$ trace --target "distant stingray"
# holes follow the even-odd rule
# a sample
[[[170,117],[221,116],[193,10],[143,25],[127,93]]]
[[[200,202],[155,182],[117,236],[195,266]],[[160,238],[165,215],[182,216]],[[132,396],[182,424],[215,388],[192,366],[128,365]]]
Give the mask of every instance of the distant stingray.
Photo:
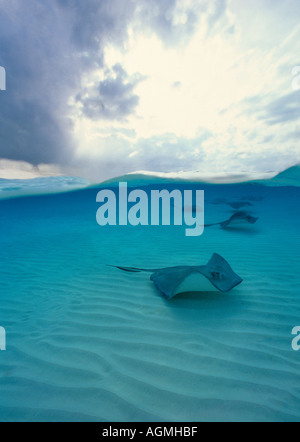
[[[254,217],[249,214],[248,213],[243,211],[238,211],[240,212],[237,212],[233,215],[227,220],[223,222],[216,223],[210,224],[205,225],[205,227],[210,227],[218,225],[223,229],[227,228],[228,227],[233,224],[246,224],[244,223],[254,224],[258,221],[259,217]]]
[[[232,269],[226,260],[217,254],[214,254],[209,262],[203,266],[183,266],[158,269],[145,269],[130,267],[125,267],[111,266],[123,271],[134,273],[139,272],[148,272],[152,273],[150,278],[162,295],[169,299],[181,293],[214,291],[216,289],[224,293],[228,292],[238,285],[244,282]]]
[[[245,201],[241,201],[239,202],[228,202],[227,204],[234,209],[238,210],[244,207],[249,207],[253,206],[253,204],[249,202]]]

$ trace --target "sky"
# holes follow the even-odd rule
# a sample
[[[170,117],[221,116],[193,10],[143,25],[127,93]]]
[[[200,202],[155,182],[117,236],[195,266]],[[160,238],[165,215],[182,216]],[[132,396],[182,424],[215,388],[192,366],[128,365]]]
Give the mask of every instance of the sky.
[[[300,162],[300,65],[300,2],[296,0],[29,0],[0,0],[0,65],[6,70],[6,90],[0,90],[0,177],[15,178],[63,174],[80,176],[95,181],[101,181],[135,171],[145,171],[163,174],[192,172],[201,175],[228,173],[258,173],[283,170]]]

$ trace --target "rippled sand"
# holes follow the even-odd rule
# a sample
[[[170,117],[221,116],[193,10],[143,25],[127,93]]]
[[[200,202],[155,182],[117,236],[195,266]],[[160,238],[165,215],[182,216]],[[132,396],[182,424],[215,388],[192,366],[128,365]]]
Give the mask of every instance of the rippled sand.
[[[251,201],[250,212],[261,218],[256,225],[223,231],[217,227],[208,228],[201,238],[185,238],[184,228],[176,227],[135,228],[131,227],[101,228],[96,223],[96,189],[89,189],[68,194],[37,196],[0,202],[0,256],[1,260],[0,325],[7,329],[7,352],[0,352],[0,421],[7,421],[231,421],[300,421],[300,354],[291,350],[292,328],[300,323],[300,281],[299,188],[270,188],[245,184],[232,186],[206,186],[206,222],[222,221],[234,212],[225,202],[246,198]],[[245,282],[231,293],[197,293],[180,295],[170,302],[161,297],[146,274],[127,274],[105,266],[109,264],[134,266],[161,267],[186,264],[195,265],[206,263],[213,252],[221,253]]]

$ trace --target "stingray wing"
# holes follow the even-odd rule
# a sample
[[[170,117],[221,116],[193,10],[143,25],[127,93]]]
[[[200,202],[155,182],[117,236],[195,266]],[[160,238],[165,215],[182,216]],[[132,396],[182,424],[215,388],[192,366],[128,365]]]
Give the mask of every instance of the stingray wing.
[[[214,254],[211,259],[205,267],[201,267],[201,271],[204,276],[206,276],[215,287],[222,292],[228,292],[238,285],[242,283],[243,279],[235,273],[227,261],[218,254]]]
[[[259,219],[258,217],[254,217],[250,215],[247,217],[247,221],[251,224],[255,224],[258,220]]]
[[[175,295],[176,290],[179,286],[193,271],[192,267],[185,266],[183,267],[176,267],[163,269],[159,270],[152,274],[150,278],[153,282],[158,290],[166,297],[170,299]]]

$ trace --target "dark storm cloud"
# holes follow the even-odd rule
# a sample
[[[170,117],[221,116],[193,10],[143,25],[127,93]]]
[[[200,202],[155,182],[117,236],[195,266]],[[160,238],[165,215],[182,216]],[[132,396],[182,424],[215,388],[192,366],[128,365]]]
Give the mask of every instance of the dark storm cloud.
[[[103,48],[106,42],[116,42],[121,44],[126,32],[128,20],[132,13],[131,0],[92,1],[51,0],[26,2],[19,0],[0,4],[0,65],[5,67],[7,75],[7,91],[0,94],[0,158],[29,161],[33,164],[53,162],[64,164],[72,155],[73,147],[70,134],[71,124],[66,117],[69,97],[80,90],[80,80],[83,73],[95,67],[103,67]],[[125,91],[123,90],[124,101],[117,106],[120,114],[125,113],[135,106],[136,96],[130,96],[129,104],[125,102]],[[107,108],[112,113],[115,103],[106,102]],[[107,90],[106,98],[109,99]]]
[[[136,2],[133,0],[55,0],[68,15],[72,21],[72,37],[73,41],[77,47],[87,51],[98,50],[100,45],[108,41],[112,41],[121,45],[127,33],[126,26],[132,17],[136,7]]]
[[[135,109],[139,102],[139,97],[134,93],[134,89],[141,80],[140,76],[129,77],[120,64],[116,64],[111,71],[108,72],[105,80],[101,81],[95,91],[92,97],[90,96],[88,91],[85,91],[76,98],[83,106],[83,113],[88,117],[92,119],[123,120],[124,119],[135,111]]]
[[[65,164],[72,159],[74,146],[72,138],[72,124],[67,117],[69,110],[69,98],[77,96],[82,103],[84,114],[92,119],[124,120],[129,114],[134,113],[139,100],[135,88],[140,79],[128,77],[121,67],[115,67],[115,72],[106,76],[105,80],[98,84],[97,94],[91,96],[85,95],[81,88],[82,76],[94,69],[106,69],[103,53],[106,44],[111,43],[122,49],[127,37],[128,25],[134,21],[135,26],[146,32],[154,32],[167,44],[176,44],[191,37],[196,28],[199,16],[207,10],[210,2],[203,2],[188,7],[182,2],[185,18],[182,22],[177,20],[178,6],[176,0],[39,0],[0,2],[0,65],[5,67],[7,74],[7,92],[0,91],[0,158],[28,161],[33,164],[46,163],[54,163]],[[219,20],[220,14],[215,16],[214,21]]]
[[[0,94],[0,157],[16,160],[24,160],[36,164],[43,162],[64,162],[69,152],[70,147],[68,143],[68,122],[64,120],[62,104],[74,80],[66,68],[66,44],[61,39],[61,24],[57,15],[57,11],[47,3],[13,1],[9,3],[1,3],[0,10],[0,65],[5,66],[7,77],[7,91]]]
[[[19,160],[26,161],[35,165],[42,163],[51,163],[55,161],[65,164],[68,158],[68,139],[66,135],[66,131],[61,129],[60,125],[46,108],[41,104],[31,101],[24,101],[19,106],[13,107],[7,99],[1,101],[6,108],[2,109],[0,115],[0,137],[1,141],[0,148],[0,157],[13,160]]]

